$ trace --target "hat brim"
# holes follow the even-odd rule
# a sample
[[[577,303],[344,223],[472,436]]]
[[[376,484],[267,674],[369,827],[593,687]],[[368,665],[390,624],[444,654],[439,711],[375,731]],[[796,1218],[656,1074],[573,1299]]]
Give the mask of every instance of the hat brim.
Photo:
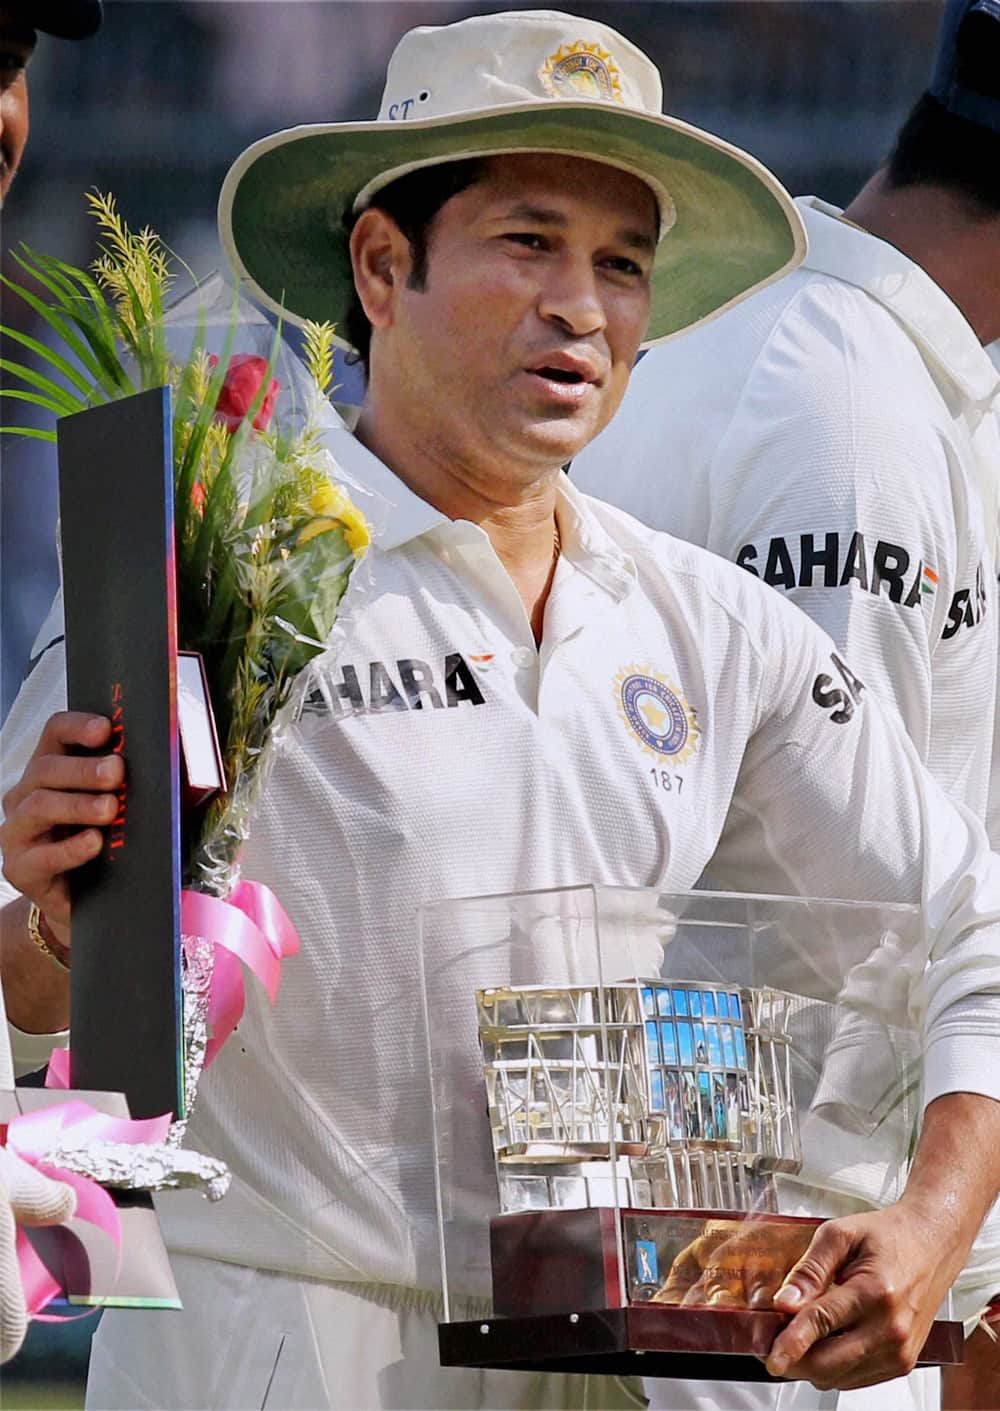
[[[341,325],[355,294],[344,217],[359,193],[388,174],[399,175],[420,166],[487,155],[540,151],[584,158],[625,169],[670,193],[677,217],[657,249],[652,278],[650,319],[643,348],[659,344],[709,319],[796,267],[807,251],[805,230],[791,197],[767,169],[749,155],[711,135],[672,118],[641,114],[602,103],[548,101],[419,121],[316,125],[279,132],[247,148],[228,173],[220,194],[219,219],[221,242],[249,293],[294,323],[327,320]]]

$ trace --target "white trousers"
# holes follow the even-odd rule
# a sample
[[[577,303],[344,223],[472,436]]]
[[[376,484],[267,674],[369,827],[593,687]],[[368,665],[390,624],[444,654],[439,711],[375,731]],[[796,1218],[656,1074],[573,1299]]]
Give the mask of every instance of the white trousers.
[[[820,1391],[808,1383],[734,1383],[645,1380],[644,1386],[651,1411],[805,1411],[940,1411],[940,1375],[937,1369],[922,1369],[905,1378],[896,1379],[878,1386],[848,1392]]]
[[[310,1281],[190,1256],[172,1255],[171,1262],[185,1311],[108,1310],[93,1340],[86,1404],[90,1411],[275,1411],[471,1411],[475,1407],[532,1411],[633,1411],[646,1405],[638,1380],[440,1367],[438,1359],[436,1300],[396,1291]]]

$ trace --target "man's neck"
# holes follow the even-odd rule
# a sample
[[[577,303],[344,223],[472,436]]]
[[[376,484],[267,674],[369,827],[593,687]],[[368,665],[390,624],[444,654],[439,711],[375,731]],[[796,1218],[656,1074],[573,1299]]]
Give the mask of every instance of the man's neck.
[[[922,268],[955,303],[984,345],[1000,338],[1000,214],[981,214],[962,193],[943,187],[924,185],[891,187],[881,171],[870,180],[843,213],[848,220],[890,244]]]
[[[555,509],[561,466],[544,469],[533,479],[504,473],[504,467],[466,466],[427,436],[416,438],[383,414],[375,399],[369,396],[358,421],[354,435],[414,493],[452,520],[467,520],[483,529],[520,595],[537,641],[541,639],[544,610],[558,558],[560,544]]]

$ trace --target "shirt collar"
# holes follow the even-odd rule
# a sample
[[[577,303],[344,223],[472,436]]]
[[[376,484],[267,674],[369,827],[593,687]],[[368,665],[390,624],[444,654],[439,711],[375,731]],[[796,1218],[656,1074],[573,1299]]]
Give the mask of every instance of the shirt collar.
[[[323,441],[349,480],[357,482],[374,497],[375,503],[368,509],[373,543],[380,549],[386,551],[400,547],[448,521],[445,515],[417,495],[394,473],[357,439],[354,429],[360,416],[360,408],[342,406],[334,408]]]
[[[886,307],[904,327],[930,362],[945,373],[967,400],[987,404],[1000,393],[1000,376],[962,313],[925,271],[890,244],[840,219],[841,210],[814,197],[806,196],[795,200],[807,228],[809,248],[803,267],[835,277],[862,289]]]
[[[359,407],[340,406],[332,410],[324,442],[349,481],[355,481],[378,500],[369,511],[373,541],[380,550],[389,551],[451,522],[446,516],[415,493],[355,437],[354,430],[360,415]],[[570,561],[616,598],[624,596],[636,578],[635,565],[604,529],[585,498],[565,475],[560,475],[557,490],[557,515],[563,552]]]
[[[622,550],[600,522],[591,505],[590,498],[582,494],[567,475],[561,475],[558,483],[556,512],[564,556],[615,599],[620,601],[628,594],[638,577],[634,560]]]

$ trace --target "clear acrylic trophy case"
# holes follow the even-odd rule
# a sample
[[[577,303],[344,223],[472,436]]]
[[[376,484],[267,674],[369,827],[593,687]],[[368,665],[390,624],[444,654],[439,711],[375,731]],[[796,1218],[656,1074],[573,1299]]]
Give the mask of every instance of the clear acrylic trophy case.
[[[443,1364],[765,1380],[762,1357],[787,1319],[770,1301],[822,1219],[888,1204],[902,1191],[920,1108],[919,1036],[909,1027],[900,960],[918,923],[917,908],[798,898],[583,886],[551,891],[440,901],[420,911],[421,972],[428,1039],[445,1320],[439,1331]],[[961,1361],[961,1328],[943,1309],[920,1358],[935,1363]]]

